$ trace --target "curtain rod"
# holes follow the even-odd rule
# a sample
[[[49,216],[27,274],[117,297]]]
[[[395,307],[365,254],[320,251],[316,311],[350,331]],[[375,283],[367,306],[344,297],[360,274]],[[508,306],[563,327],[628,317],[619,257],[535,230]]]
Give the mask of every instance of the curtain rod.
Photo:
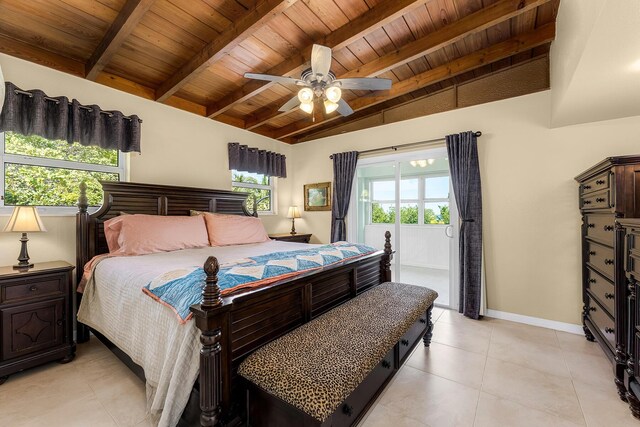
[[[396,151],[399,149],[418,145],[435,143],[444,141],[447,139],[443,138],[439,138],[428,140],[411,143],[404,144],[384,147],[362,151],[359,152],[360,155],[365,154],[369,154],[374,152],[383,151],[391,149],[391,150]],[[477,131],[474,133],[476,137],[480,137],[483,133],[481,131]],[[333,155],[331,155],[329,159],[333,159]]]
[[[17,89],[13,90],[16,94],[20,94],[28,96],[31,98],[33,97],[33,94],[29,92]],[[48,101],[54,102],[58,105],[60,101],[57,99],[45,96],[44,99]],[[113,117],[113,114],[107,111],[100,111],[101,114],[104,114],[110,116],[108,117]],[[89,107],[88,107],[80,105],[79,108],[87,110],[93,110]],[[127,120],[132,120],[132,118],[130,117],[122,117]],[[138,119],[140,123],[142,123],[142,119]],[[71,102],[68,103],[71,104]]]

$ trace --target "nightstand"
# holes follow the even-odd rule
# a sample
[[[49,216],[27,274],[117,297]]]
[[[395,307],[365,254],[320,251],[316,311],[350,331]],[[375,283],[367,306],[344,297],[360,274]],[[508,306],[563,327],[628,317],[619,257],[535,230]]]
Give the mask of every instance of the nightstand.
[[[293,235],[289,233],[283,234],[273,234],[269,235],[269,238],[280,241],[296,242],[301,243],[309,243],[312,234],[297,234]]]
[[[74,359],[76,346],[73,340],[73,319],[74,315],[73,302],[72,266],[65,262],[36,263],[33,268],[24,271],[16,270],[11,267],[0,267],[0,384],[7,380],[9,375],[50,361],[69,362]]]

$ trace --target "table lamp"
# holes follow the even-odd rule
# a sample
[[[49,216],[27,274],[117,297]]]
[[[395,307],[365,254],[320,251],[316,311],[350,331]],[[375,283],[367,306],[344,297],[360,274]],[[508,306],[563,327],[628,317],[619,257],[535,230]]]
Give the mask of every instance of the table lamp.
[[[27,249],[27,244],[28,240],[27,236],[27,232],[37,232],[46,231],[41,219],[35,207],[33,206],[16,206],[7,224],[4,228],[3,232],[22,232],[22,236],[20,240],[21,244],[21,250],[18,259],[19,263],[13,266],[14,269],[27,269],[33,267],[33,263],[29,263],[29,257]]]
[[[297,206],[291,206],[288,211],[287,218],[291,218],[292,220],[292,224],[291,235],[295,235],[296,234],[295,225],[295,218],[301,218],[300,212]]]

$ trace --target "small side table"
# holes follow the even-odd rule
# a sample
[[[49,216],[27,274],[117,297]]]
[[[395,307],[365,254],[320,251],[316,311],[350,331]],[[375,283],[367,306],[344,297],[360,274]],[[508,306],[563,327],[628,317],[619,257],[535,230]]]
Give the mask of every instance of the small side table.
[[[50,361],[69,362],[74,359],[76,346],[73,337],[73,322],[74,316],[72,271],[74,267],[66,262],[57,261],[53,262],[38,263],[28,270],[16,270],[11,267],[0,267],[0,316],[1,320],[0,341],[0,384],[4,383],[9,375]]]
[[[296,242],[301,243],[309,243],[312,234],[297,234],[293,235],[289,233],[285,233],[283,234],[269,234],[269,238],[280,241]]]

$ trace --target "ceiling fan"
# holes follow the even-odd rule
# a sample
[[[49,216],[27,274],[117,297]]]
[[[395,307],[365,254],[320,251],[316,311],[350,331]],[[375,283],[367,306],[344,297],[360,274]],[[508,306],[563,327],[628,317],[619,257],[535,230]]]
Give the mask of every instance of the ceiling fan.
[[[336,79],[335,75],[330,69],[332,61],[332,53],[329,47],[314,44],[312,48],[311,61],[311,67],[303,71],[299,79],[265,74],[245,73],[243,77],[285,84],[291,84],[303,87],[298,91],[297,95],[280,107],[279,111],[286,112],[298,106],[305,112],[309,114],[313,112],[315,99],[322,99],[326,114],[336,111],[345,117],[355,112],[342,98],[342,89],[365,90],[388,90],[391,86],[391,80],[382,78],[354,78]]]

